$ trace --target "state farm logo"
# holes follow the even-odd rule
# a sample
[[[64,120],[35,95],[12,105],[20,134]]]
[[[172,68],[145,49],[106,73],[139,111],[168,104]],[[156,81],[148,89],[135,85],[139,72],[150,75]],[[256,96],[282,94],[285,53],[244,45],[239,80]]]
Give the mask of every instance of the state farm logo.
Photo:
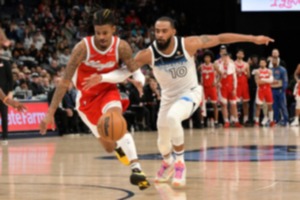
[[[95,68],[98,70],[102,70],[107,68],[111,68],[115,66],[116,62],[112,61],[110,61],[106,63],[101,63],[98,59],[97,61],[91,60],[90,61],[86,61],[85,64],[86,65],[90,67]]]
[[[22,113],[16,112],[13,110],[11,110],[8,114],[9,125],[26,125],[39,124],[44,117],[45,116],[45,112],[30,112]]]

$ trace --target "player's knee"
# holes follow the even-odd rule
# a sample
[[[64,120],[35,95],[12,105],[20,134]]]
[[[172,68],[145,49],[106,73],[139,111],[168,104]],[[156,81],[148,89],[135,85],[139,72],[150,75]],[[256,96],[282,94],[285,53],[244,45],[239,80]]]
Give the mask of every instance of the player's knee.
[[[179,146],[183,144],[184,144],[184,135],[183,134],[181,135],[172,137],[172,144],[175,146]]]
[[[159,150],[162,155],[169,155],[167,154],[171,153],[172,146],[170,140],[164,140],[160,138],[160,139],[157,140],[157,145]]]

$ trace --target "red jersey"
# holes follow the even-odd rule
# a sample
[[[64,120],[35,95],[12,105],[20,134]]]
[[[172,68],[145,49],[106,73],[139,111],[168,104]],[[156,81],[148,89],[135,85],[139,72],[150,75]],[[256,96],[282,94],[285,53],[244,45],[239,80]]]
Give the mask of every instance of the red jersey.
[[[238,85],[243,84],[247,84],[248,82],[248,78],[245,70],[246,64],[245,62],[239,63],[236,61],[235,62],[237,77],[237,79]]]
[[[269,69],[266,68],[264,69],[259,68],[258,71],[258,75],[259,79],[264,79],[262,78],[266,79],[271,77],[271,73]],[[271,84],[270,83],[267,83],[259,85],[259,88],[271,88]]]
[[[85,61],[81,63],[77,69],[75,74],[73,78],[73,81],[77,89],[81,92],[82,96],[89,96],[102,95],[100,94],[109,89],[113,89],[117,88],[117,84],[106,83],[102,83],[95,86],[84,92],[82,89],[83,86],[81,85],[85,78],[90,76],[95,73],[100,74],[111,72],[119,67],[118,60],[118,48],[120,40],[119,38],[115,36],[112,38],[112,42],[109,48],[104,51],[100,51],[96,46],[94,42],[94,36],[89,36],[84,38],[84,41],[86,45],[87,51],[87,57]]]
[[[200,65],[202,78],[202,85],[205,87],[213,87],[215,82],[215,75],[216,75],[214,67],[212,63],[208,64],[208,65],[204,63]]]

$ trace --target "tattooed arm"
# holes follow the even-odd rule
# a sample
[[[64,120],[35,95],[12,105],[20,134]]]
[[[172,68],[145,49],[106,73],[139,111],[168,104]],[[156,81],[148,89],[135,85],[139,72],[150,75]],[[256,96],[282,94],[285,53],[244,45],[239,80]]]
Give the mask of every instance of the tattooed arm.
[[[186,37],[185,40],[185,46],[190,55],[194,55],[198,49],[209,48],[222,44],[236,43],[239,42],[251,42],[258,45],[262,45],[263,44],[267,45],[271,42],[275,42],[274,41],[273,39],[266,36],[261,35],[257,36],[241,34],[231,33],[221,33],[223,34],[213,35],[208,35],[194,36]]]
[[[119,55],[120,59],[124,62],[130,72],[133,72],[145,65],[150,63],[151,57],[150,51],[147,49],[139,51],[135,57],[134,59],[132,50],[130,46],[126,41],[122,40],[121,41],[119,47]]]
[[[53,124],[53,117],[57,108],[62,100],[72,80],[72,78],[76,70],[80,63],[86,59],[87,53],[86,47],[84,41],[80,41],[74,48],[71,55],[66,67],[65,74],[55,91],[55,92],[51,101],[50,108],[49,106],[48,112],[44,119],[41,121],[40,128],[40,132],[41,134],[45,134],[47,129],[47,125],[52,122]]]

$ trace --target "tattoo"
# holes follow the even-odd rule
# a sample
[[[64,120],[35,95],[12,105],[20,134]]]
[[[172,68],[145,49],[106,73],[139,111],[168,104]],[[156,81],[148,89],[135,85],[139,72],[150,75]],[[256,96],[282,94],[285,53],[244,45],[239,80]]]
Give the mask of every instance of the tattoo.
[[[82,41],[75,46],[73,50],[69,61],[66,67],[65,74],[62,80],[59,84],[57,88],[56,87],[55,92],[51,101],[51,104],[49,110],[54,113],[58,106],[62,100],[64,95],[65,94],[75,72],[77,68],[81,63],[83,61],[86,59],[87,53],[86,47],[83,41]]]
[[[201,40],[204,44],[209,42],[210,41],[212,40],[206,35],[204,35],[200,37]]]
[[[124,63],[127,67],[128,70],[132,72],[138,69],[139,67],[135,61],[134,62],[132,50],[128,43],[124,41],[122,42],[121,40],[119,47],[119,56],[120,58]]]

